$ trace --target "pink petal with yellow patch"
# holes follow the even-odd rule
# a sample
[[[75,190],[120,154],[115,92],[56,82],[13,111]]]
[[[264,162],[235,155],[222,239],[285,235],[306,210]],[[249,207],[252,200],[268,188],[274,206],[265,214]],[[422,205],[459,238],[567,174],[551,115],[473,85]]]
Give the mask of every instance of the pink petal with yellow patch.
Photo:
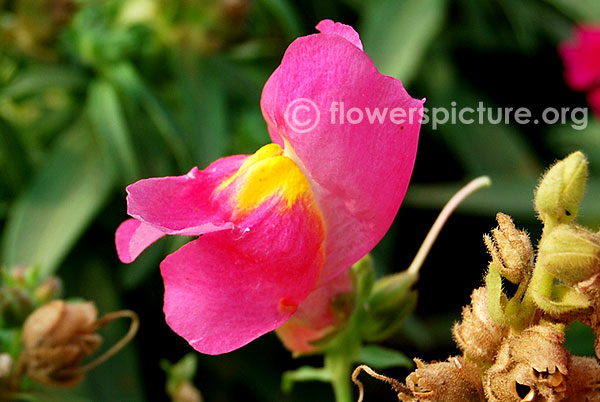
[[[298,183],[305,177],[292,160],[276,154],[279,146],[272,144],[258,151],[253,160],[220,188],[224,193],[233,188],[235,225],[233,230],[210,233],[185,245],[162,262],[161,269],[165,285],[165,313],[167,322],[176,333],[183,337],[198,351],[207,354],[221,354],[236,349],[282,325],[296,310],[298,305],[308,296],[317,281],[324,261],[324,228],[320,213],[317,209],[308,183]]]
[[[231,206],[222,200],[215,193],[216,188],[235,173],[249,156],[237,155],[217,160],[201,172],[195,166],[188,174],[181,176],[143,179],[127,187],[128,214],[136,219],[125,220],[117,230],[115,238],[118,256],[125,263],[131,263],[146,248],[165,234],[198,235],[221,230],[231,230],[235,225],[229,220]]]
[[[582,26],[575,29],[575,36],[573,42],[565,42],[560,45],[559,50],[565,65],[565,77],[568,84],[575,90],[587,91],[593,87],[600,85],[600,26]]]
[[[151,225],[167,234],[194,235],[199,235],[223,228],[231,230],[232,226],[228,220],[229,206],[215,199],[215,189],[225,180],[233,175],[240,167],[248,157],[247,155],[236,155],[217,160],[202,171],[194,167],[188,174],[182,176],[153,178],[141,180],[125,188],[127,192],[128,215]]]
[[[284,146],[284,153],[295,160],[308,177],[326,225],[326,261],[320,284],[325,283],[350,266],[374,247],[388,230],[404,197],[415,161],[423,101],[414,99],[406,92],[399,80],[379,74],[373,63],[358,45],[360,41],[352,28],[325,21],[318,25],[322,33],[299,38],[290,45],[280,65],[267,82],[262,94],[261,105],[273,141]],[[290,110],[298,99],[304,99],[303,110]]]

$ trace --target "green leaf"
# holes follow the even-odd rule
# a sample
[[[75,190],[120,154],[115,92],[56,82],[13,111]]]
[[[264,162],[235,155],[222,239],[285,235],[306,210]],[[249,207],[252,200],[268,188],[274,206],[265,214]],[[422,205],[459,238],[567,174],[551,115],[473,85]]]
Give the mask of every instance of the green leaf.
[[[327,382],[331,381],[331,373],[323,368],[317,368],[310,366],[303,366],[295,370],[284,372],[282,376],[282,390],[285,392],[290,392],[296,382],[316,381]]]
[[[53,273],[79,237],[103,205],[112,187],[113,179],[100,155],[99,148],[89,133],[89,128],[81,122],[63,135],[24,193],[14,202],[2,237],[1,248],[4,263],[9,266],[20,264],[39,264],[44,276]]]
[[[122,109],[116,92],[112,85],[103,80],[97,80],[91,84],[88,93],[88,113],[93,127],[103,144],[103,149],[105,153],[111,160],[115,173],[119,173],[125,183],[130,183],[140,176],[140,171],[133,147],[131,137],[124,118]]]
[[[373,60],[382,74],[393,76],[401,80],[406,85],[413,79],[417,72],[425,51],[438,33],[442,29],[446,11],[446,0],[385,0],[369,2],[365,10],[365,18],[360,31],[365,50]]]
[[[229,144],[227,123],[228,119],[223,84],[223,80],[214,79],[218,74],[217,67],[192,55],[179,54],[178,61],[177,79],[182,100],[181,106],[185,130],[185,136],[194,158],[194,162],[200,166],[205,166],[225,153],[227,145]]]
[[[291,41],[302,35],[302,29],[298,21],[302,21],[294,7],[286,0],[260,0],[258,3],[269,11],[274,17],[274,18],[281,26],[285,30],[286,38]]]
[[[413,362],[403,353],[399,351],[375,345],[366,345],[361,348],[357,359],[357,363],[365,364],[375,369],[381,370],[393,367],[405,367],[409,368],[413,366]]]
[[[2,174],[1,182],[10,193],[17,194],[28,180],[31,175],[32,168],[29,155],[19,136],[7,122],[0,118],[0,170]],[[0,190],[0,197],[5,195],[4,190]]]
[[[21,97],[35,95],[47,89],[52,88],[75,89],[83,86],[86,81],[85,77],[80,71],[62,66],[58,67],[47,65],[39,65],[20,72],[15,79],[6,86],[0,90],[0,98],[7,97]]]
[[[578,23],[586,22],[597,22],[600,18],[600,3],[596,0],[545,0],[557,9]]]
[[[126,63],[122,63],[115,66],[108,71],[110,77],[116,84],[124,96],[128,97],[141,107],[146,113],[148,117],[153,123],[170,151],[176,158],[181,170],[187,169],[194,164],[190,157],[190,153],[182,139],[181,129],[178,125],[172,113],[155,94],[151,88],[146,84],[132,65]]]

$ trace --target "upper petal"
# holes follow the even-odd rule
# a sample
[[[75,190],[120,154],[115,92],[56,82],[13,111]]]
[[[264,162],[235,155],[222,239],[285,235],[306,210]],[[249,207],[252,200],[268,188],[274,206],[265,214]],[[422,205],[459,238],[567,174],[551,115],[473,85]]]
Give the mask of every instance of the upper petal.
[[[286,187],[286,181],[297,182],[302,175],[298,167],[276,155],[263,159],[259,158],[241,174],[232,178],[221,191],[234,190],[235,212],[235,229],[211,233],[189,243],[165,259],[160,266],[165,285],[165,313],[167,321],[173,330],[183,337],[198,351],[209,354],[217,354],[229,352],[280,326],[295,312],[298,305],[311,292],[319,276],[324,259],[323,241],[324,229],[321,216],[314,202],[310,187],[306,184],[302,193]],[[245,185],[254,188],[255,195],[239,196]],[[279,186],[272,187],[270,177],[278,177]]]
[[[326,224],[326,262],[321,283],[330,279],[365,255],[383,236],[393,221],[407,188],[415,159],[423,101],[411,98],[398,80],[380,74],[366,54],[356,44],[356,40],[349,40],[348,29],[344,35],[327,33],[316,34],[300,38],[293,42],[286,52],[281,64],[269,79],[262,94],[261,105],[273,141],[285,145],[285,154],[291,156],[308,176]],[[298,99],[304,99],[303,110],[290,110]],[[302,131],[290,123],[290,116],[299,117]],[[326,22],[324,32],[340,32],[341,28],[331,28],[331,24]],[[314,118],[314,128],[305,123]],[[393,120],[390,115],[395,108]]]

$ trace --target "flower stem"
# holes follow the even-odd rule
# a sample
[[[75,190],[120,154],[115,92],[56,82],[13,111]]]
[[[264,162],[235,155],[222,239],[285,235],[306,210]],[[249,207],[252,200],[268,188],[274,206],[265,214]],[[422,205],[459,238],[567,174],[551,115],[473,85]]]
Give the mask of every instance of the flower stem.
[[[458,206],[463,201],[470,195],[480,188],[491,186],[491,179],[487,176],[480,176],[470,182],[456,193],[446,204],[440,213],[427,235],[415,257],[408,269],[408,272],[416,276],[418,273],[436,239],[447,220],[452,213]]]
[[[334,392],[336,402],[353,402],[353,386],[351,380],[351,374],[353,369],[353,365],[357,359],[361,346],[360,330],[358,327],[360,320],[361,312],[356,312],[350,320],[346,328],[338,336],[336,340],[326,352],[324,358],[324,368],[329,373],[331,382]]]

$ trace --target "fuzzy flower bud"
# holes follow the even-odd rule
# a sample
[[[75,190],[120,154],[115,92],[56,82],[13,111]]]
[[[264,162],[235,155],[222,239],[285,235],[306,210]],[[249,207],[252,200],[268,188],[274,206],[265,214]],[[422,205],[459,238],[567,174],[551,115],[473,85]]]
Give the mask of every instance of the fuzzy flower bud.
[[[451,357],[446,361],[427,364],[415,358],[417,369],[406,378],[406,384],[411,392],[400,392],[398,396],[400,401],[409,402],[454,402],[458,401],[465,402],[481,402],[485,401],[484,393],[481,382],[481,372],[477,365],[461,357]]]
[[[510,216],[499,212],[496,217],[498,222],[498,227],[492,230],[492,236],[484,235],[484,241],[489,252],[501,275],[511,282],[517,284],[521,282],[525,276],[529,275],[533,268],[533,260],[534,254],[530,239],[527,233],[516,228]]]
[[[536,190],[534,204],[541,220],[546,224],[567,223],[575,219],[578,212],[579,204],[585,191],[586,184],[588,173],[587,161],[583,153],[578,151],[571,154],[566,158],[556,163],[545,173]]]
[[[462,322],[455,324],[452,331],[455,341],[466,357],[481,363],[490,365],[494,363],[495,357],[502,342],[507,335],[508,331],[508,327],[499,324],[491,318],[488,312],[487,301],[487,290],[484,286],[473,291],[471,298],[471,305],[463,307],[462,316]]]
[[[537,263],[542,268],[568,285],[573,285],[589,278],[600,271],[600,237],[596,234],[583,227],[572,225],[558,225],[545,235],[540,242]]]
[[[564,400],[567,384],[566,379],[571,363],[571,357],[563,345],[564,334],[552,325],[538,325],[527,329],[518,335],[506,339],[499,352],[495,363],[486,373],[484,380],[484,388],[489,402],[514,402],[543,400],[544,401],[560,401]]]

